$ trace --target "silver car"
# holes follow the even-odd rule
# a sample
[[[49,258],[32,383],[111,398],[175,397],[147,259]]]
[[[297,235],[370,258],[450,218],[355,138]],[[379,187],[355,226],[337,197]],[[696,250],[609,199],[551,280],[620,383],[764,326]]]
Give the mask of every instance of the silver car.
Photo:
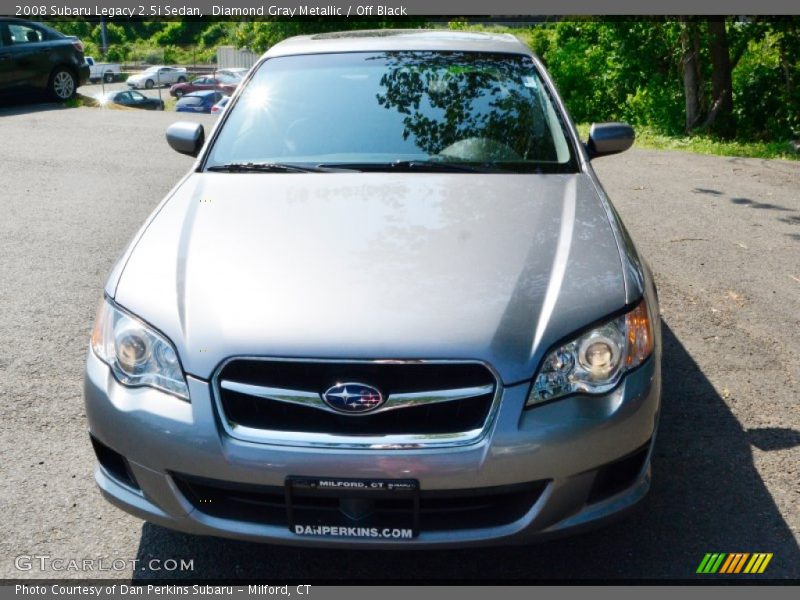
[[[152,66],[141,72],[132,75],[127,78],[126,82],[129,88],[134,89],[151,89],[155,87],[161,87],[165,85],[172,85],[178,83],[183,83],[187,81],[187,72],[185,68],[170,67],[158,65],[159,66]]]
[[[86,365],[85,396],[91,437],[97,456],[96,481],[108,501],[145,520],[186,532],[289,544],[370,547],[465,546],[535,541],[593,526],[632,507],[646,495],[660,406],[660,320],[653,279],[592,170],[590,159],[624,150],[633,143],[633,129],[621,123],[594,125],[586,144],[581,142],[544,68],[525,46],[512,36],[438,31],[384,31],[301,36],[276,45],[255,65],[208,137],[198,124],[178,123],[166,132],[170,146],[198,160],[149,218],[115,266],[104,289]]]

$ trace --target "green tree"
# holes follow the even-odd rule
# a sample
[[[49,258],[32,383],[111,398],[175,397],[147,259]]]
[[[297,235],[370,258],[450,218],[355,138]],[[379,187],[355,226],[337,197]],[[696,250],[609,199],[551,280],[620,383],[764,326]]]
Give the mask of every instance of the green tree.
[[[297,19],[287,20],[278,19],[274,20],[251,22],[242,22],[236,28],[233,34],[236,45],[240,47],[246,47],[256,52],[263,52],[282,40],[292,36],[308,34],[325,33],[347,30],[393,28],[401,27],[414,28],[423,26],[426,22],[421,18],[405,19],[401,21],[397,20],[382,20],[360,21],[348,19],[343,20],[324,18],[301,20]]]

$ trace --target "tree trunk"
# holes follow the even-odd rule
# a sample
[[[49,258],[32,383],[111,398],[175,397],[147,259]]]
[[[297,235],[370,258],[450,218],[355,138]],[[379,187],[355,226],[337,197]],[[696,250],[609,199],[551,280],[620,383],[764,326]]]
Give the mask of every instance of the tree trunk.
[[[713,18],[708,21],[709,41],[709,51],[712,68],[712,104],[713,108],[704,126],[724,138],[733,138],[736,133],[736,125],[733,110],[732,69],[726,25],[724,18]]]
[[[792,56],[791,44],[797,44],[798,33],[794,23],[789,23],[786,30],[782,32],[778,42],[779,58],[779,62],[784,75],[784,83],[786,95],[786,102],[790,105],[795,86],[794,77],[795,65],[800,57]]]
[[[690,133],[698,124],[702,116],[703,106],[703,89],[699,58],[699,40],[697,24],[691,21],[687,21],[683,25],[680,39],[683,52],[682,57],[682,64],[685,104],[685,132]]]

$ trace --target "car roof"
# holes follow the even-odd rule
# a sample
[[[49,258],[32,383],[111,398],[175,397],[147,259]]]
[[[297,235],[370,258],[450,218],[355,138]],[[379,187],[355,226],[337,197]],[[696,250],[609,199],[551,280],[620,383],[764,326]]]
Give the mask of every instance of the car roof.
[[[448,30],[422,29],[384,29],[380,30],[359,30],[298,36],[287,39],[277,44],[265,53],[264,57],[287,56],[291,55],[346,52],[392,51],[450,51],[508,53],[532,56],[530,49],[513,35],[479,32],[461,32]]]

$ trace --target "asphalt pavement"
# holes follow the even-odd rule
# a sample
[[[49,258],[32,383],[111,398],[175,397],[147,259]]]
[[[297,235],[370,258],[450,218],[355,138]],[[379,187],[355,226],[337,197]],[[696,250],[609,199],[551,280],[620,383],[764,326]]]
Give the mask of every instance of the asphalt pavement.
[[[765,577],[800,579],[800,385],[800,163],[702,156],[685,153],[635,150],[594,162],[601,179],[658,280],[664,323],[664,410],[654,456],[654,485],[646,501],[630,517],[591,533],[534,546],[452,551],[377,552],[297,549],[185,535],[138,521],[104,502],[91,478],[94,466],[81,395],[82,371],[94,314],[108,270],[146,217],[193,161],[168,149],[163,132],[177,114],[62,107],[45,105],[0,107],[0,456],[0,507],[0,577],[88,577],[92,573],[15,568],[15,556],[32,555],[81,559],[140,559],[136,566],[93,575],[142,579],[167,577],[309,579],[492,580],[692,577],[705,552],[774,552]],[[147,567],[151,559],[193,559],[194,571],[174,572]],[[212,116],[180,115],[211,126]]]

